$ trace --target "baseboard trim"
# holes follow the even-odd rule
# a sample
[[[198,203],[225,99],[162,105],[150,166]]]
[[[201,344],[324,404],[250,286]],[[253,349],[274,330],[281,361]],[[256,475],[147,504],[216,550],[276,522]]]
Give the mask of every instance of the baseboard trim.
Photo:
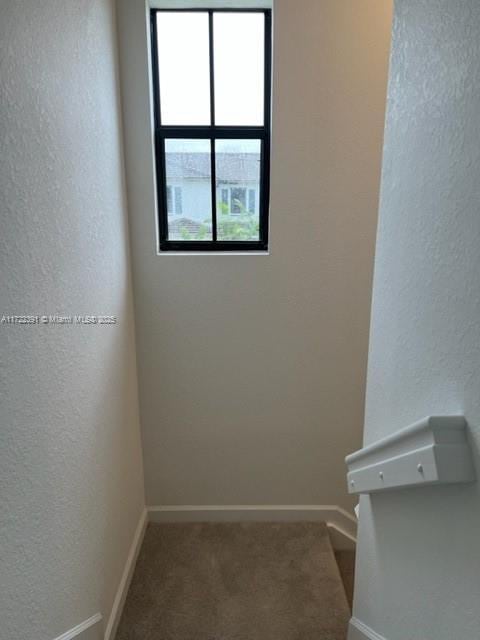
[[[356,543],[356,518],[340,507],[335,505],[173,505],[153,505],[147,507],[150,521],[158,523],[173,522],[222,522],[267,521],[287,522],[298,521],[325,521],[331,533],[333,547],[337,549],[353,548]]]
[[[138,556],[144,537],[146,527],[148,523],[148,513],[146,507],[143,511],[136,529],[119,585],[117,590],[112,608],[105,631],[104,640],[114,640],[120,620],[128,590],[133,574]]]
[[[354,551],[356,548],[356,528],[354,529],[354,533],[346,530],[340,526],[331,522],[327,522],[327,526],[329,533],[332,545],[335,551],[344,550]]]
[[[55,639],[56,640],[100,640],[101,636],[101,629],[102,615],[98,613],[79,624],[65,633]]]
[[[374,631],[355,617],[352,617],[349,624],[348,640],[386,640],[385,638]]]

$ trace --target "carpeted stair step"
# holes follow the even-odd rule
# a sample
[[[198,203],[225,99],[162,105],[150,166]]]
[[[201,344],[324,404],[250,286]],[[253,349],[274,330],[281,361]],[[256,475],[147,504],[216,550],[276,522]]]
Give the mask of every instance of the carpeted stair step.
[[[149,524],[141,550],[117,635],[117,640],[345,640],[350,612],[326,527],[323,523],[181,523],[177,524]]]

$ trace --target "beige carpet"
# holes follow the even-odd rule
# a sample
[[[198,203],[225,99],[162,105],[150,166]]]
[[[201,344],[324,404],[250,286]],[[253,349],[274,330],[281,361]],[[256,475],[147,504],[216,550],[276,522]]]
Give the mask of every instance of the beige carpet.
[[[149,524],[140,554],[116,638],[120,640],[345,640],[349,611],[344,590],[325,526],[320,523],[222,523],[208,524]]]

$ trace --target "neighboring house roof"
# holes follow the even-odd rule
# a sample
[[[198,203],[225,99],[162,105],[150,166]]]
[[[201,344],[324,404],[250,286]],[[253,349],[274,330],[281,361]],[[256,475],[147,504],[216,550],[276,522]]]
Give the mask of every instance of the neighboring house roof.
[[[216,153],[216,175],[217,181],[228,182],[258,181],[260,169],[260,154],[246,153],[242,154],[222,153]],[[193,178],[200,179],[209,179],[211,158],[209,153],[166,153],[166,172],[169,180]]]
[[[193,236],[197,235],[201,228],[208,229],[206,230],[210,231],[210,225],[208,224],[198,222],[189,219],[185,217],[175,219],[171,220],[170,219],[168,225],[170,238],[175,238],[182,235],[182,232],[187,232]]]

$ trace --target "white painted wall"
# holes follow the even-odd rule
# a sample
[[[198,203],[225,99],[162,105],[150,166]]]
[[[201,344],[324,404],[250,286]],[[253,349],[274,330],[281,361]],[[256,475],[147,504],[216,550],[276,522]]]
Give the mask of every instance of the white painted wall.
[[[51,640],[99,611],[107,619],[144,503],[131,290],[118,99],[115,20],[110,0],[63,1],[59,0],[5,0],[0,3],[0,225],[0,317],[4,314],[107,314],[119,317],[116,326],[0,326],[1,363],[0,376],[1,418],[0,445],[0,638],[4,640]]]
[[[360,445],[364,392],[371,283],[392,7],[384,0],[300,0],[276,0],[274,12],[274,62],[273,139],[270,255],[157,255],[152,162],[145,1],[119,0],[120,57],[126,143],[127,176],[136,298],[138,354],[147,500],[148,504],[336,504],[352,507],[345,490],[344,455]]]
[[[477,0],[448,1],[396,0],[379,227],[376,255],[365,430],[365,443],[370,443],[426,415],[465,413],[469,426],[478,474],[480,437],[480,218],[478,205],[480,198],[480,5]],[[443,640],[479,638],[480,556],[478,549],[480,530],[480,489],[477,485],[407,490],[361,499],[355,616],[389,640]]]

